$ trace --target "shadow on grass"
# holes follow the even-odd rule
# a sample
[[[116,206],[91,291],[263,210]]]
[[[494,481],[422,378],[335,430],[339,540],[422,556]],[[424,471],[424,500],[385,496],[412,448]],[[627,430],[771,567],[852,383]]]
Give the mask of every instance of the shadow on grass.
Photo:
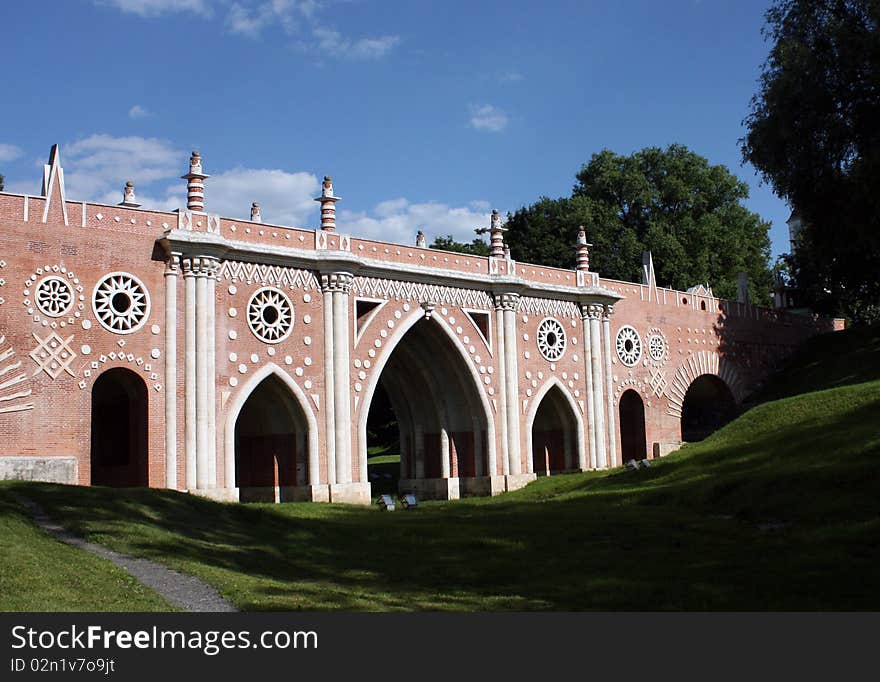
[[[412,512],[383,513],[373,508],[310,504],[225,505],[170,491],[85,488],[38,484],[9,484],[37,500],[70,529],[120,550],[151,558],[202,577],[240,608],[257,610],[330,609],[361,610],[532,610],[877,609],[880,605],[880,578],[877,574],[880,484],[877,473],[879,406],[877,384],[866,384],[759,406],[709,439],[638,471],[623,470],[549,477],[500,498],[424,504]]]

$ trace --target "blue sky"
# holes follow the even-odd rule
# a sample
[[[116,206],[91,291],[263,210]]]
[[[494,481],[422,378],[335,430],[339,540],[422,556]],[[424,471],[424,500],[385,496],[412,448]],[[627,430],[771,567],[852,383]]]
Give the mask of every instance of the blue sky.
[[[489,2],[362,0],[69,0],[44,3],[4,3],[0,12],[0,43],[6,95],[0,113],[0,167],[9,191],[38,193],[41,165],[52,143],[61,143],[69,198],[116,203],[126,180],[133,180],[144,205],[172,209],[185,203],[184,173],[190,150],[199,148],[211,178],[206,183],[206,211],[245,217],[252,200],[261,201],[264,221],[318,227],[318,178],[331,173],[338,196],[338,227],[353,234],[410,242],[419,227],[430,237],[448,233],[469,241],[474,227],[486,225],[490,209],[513,210],[540,197],[568,195],[578,168],[603,147],[625,155],[643,147],[683,143],[712,162],[725,164],[752,187],[748,206],[772,222],[773,255],[787,250],[787,207],[741,162],[737,142],[768,46],[759,35],[767,2],[722,0]]]

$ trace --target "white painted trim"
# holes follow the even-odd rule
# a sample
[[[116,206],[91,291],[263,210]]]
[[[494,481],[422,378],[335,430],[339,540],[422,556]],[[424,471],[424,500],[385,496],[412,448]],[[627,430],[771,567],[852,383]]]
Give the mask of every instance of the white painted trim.
[[[488,350],[490,356],[494,357],[493,345],[491,339],[492,315],[493,311],[471,308],[461,308],[462,312],[464,312],[477,332],[484,341]],[[471,316],[473,313],[487,316],[488,320],[489,338],[485,336]]]
[[[353,296],[354,306],[354,323],[355,331],[353,347],[356,348],[362,336],[364,331],[370,324],[378,313],[389,301],[388,299],[381,299],[357,296]],[[357,301],[373,302],[380,304],[369,313],[364,321],[363,325],[358,325],[357,312]]]
[[[226,469],[226,489],[234,489],[235,477],[235,425],[240,412],[247,400],[260,383],[270,375],[275,375],[290,389],[305,417],[308,431],[308,459],[310,484],[315,485],[313,472],[317,471],[319,452],[317,420],[310,406],[307,396],[290,375],[277,365],[270,362],[260,368],[242,385],[238,389],[229,403],[227,409],[224,438]]]
[[[389,337],[384,345],[384,351],[373,366],[373,371],[363,391],[363,397],[359,404],[358,427],[357,439],[359,456],[362,461],[366,459],[367,449],[366,431],[370,405],[380,378],[396,347],[415,324],[425,316],[424,310],[418,308],[397,324],[393,335]],[[494,472],[496,467],[495,428],[493,412],[483,389],[483,385],[466,349],[458,338],[455,332],[441,316],[433,314],[430,320],[436,323],[451,341],[462,360],[471,377],[484,412],[487,434],[487,455],[489,470]]]
[[[568,404],[572,415],[574,415],[576,426],[576,443],[575,460],[581,461],[580,453],[584,451],[585,446],[584,437],[584,423],[578,406],[564,384],[557,377],[553,376],[548,379],[531,399],[532,403],[526,419],[526,441],[527,455],[530,462],[533,458],[532,447],[533,446],[532,433],[537,411],[550,389],[556,386],[560,389]]]

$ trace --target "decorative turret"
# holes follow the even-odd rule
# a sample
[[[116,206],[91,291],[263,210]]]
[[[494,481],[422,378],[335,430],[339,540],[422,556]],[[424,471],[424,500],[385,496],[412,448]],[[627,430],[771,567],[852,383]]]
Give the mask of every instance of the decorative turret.
[[[127,181],[123,191],[123,201],[118,204],[120,206],[136,208],[142,205],[137,202],[134,184],[131,180]]]
[[[575,245],[577,257],[576,266],[576,271],[589,271],[589,249],[592,245],[587,242],[585,229],[581,225],[578,230],[576,245]]]
[[[202,160],[198,150],[193,150],[190,160],[190,169],[189,173],[181,177],[188,181],[187,192],[187,207],[189,210],[200,211],[204,211],[204,179],[211,177],[202,172]]]
[[[497,209],[493,209],[491,216],[490,229],[490,257],[499,258],[504,258],[509,256],[509,250],[505,249],[503,238],[506,228],[502,227],[500,214]]]
[[[341,199],[333,195],[333,190],[332,181],[330,176],[325,176],[322,186],[322,195],[314,200],[321,204],[321,230],[333,232],[336,228],[335,211],[335,203]]]
[[[252,222],[261,222],[261,211],[260,206],[257,202],[253,202],[250,211],[250,218]]]

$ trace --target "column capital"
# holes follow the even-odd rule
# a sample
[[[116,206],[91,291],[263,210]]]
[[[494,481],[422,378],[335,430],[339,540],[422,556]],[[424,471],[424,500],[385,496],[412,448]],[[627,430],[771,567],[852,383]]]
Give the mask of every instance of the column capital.
[[[220,261],[215,256],[184,256],[179,258],[185,278],[193,276],[213,278],[217,276],[220,266]]]
[[[349,293],[354,278],[352,274],[347,272],[329,272],[327,273],[321,273],[320,278],[322,293],[332,292]]]
[[[507,292],[503,293],[499,293],[494,295],[495,310],[511,311],[515,312],[518,308],[520,299],[520,294],[511,292]]]
[[[604,304],[603,317],[604,320],[609,320],[613,313],[614,309],[614,304]]]
[[[581,304],[581,311],[582,319],[600,320],[604,312],[604,305],[599,303]]]
[[[181,266],[181,258],[179,254],[171,253],[165,263],[165,276],[176,276],[179,274]]]

